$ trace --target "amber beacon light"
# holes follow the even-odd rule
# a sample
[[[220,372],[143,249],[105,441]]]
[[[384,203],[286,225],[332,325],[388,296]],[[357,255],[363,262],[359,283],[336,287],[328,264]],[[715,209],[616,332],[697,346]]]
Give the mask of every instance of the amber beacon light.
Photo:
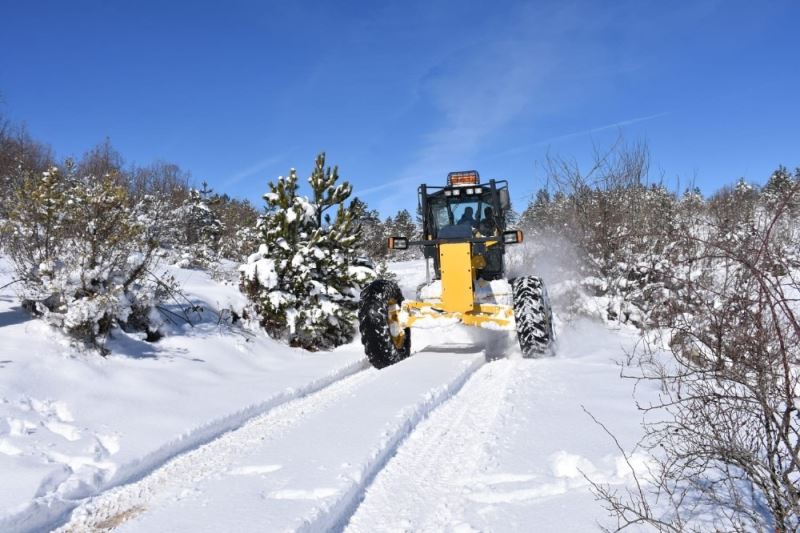
[[[452,172],[447,175],[447,182],[448,186],[476,185],[480,183],[479,175],[477,171],[461,171],[459,172]]]

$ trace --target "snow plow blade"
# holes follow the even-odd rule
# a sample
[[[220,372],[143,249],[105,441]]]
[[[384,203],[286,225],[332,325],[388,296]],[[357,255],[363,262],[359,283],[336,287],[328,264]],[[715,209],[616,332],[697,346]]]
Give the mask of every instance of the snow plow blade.
[[[436,304],[417,301],[404,301],[397,315],[397,320],[401,328],[412,327],[422,328],[437,327],[457,323],[462,323],[469,326],[481,327],[485,329],[515,331],[513,308],[504,305],[482,304],[474,304],[472,309],[467,311],[447,311],[436,306]]]

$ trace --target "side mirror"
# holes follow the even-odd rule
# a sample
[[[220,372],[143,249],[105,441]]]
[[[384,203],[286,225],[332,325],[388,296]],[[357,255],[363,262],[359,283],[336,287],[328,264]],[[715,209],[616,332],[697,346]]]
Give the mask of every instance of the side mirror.
[[[511,203],[508,188],[504,188],[498,190],[500,205],[504,212],[511,208]]]
[[[523,242],[523,232],[519,230],[507,230],[509,231],[504,231],[502,235],[504,244],[515,244]]]
[[[408,239],[404,237],[388,237],[388,248],[396,250],[404,250],[408,248]]]

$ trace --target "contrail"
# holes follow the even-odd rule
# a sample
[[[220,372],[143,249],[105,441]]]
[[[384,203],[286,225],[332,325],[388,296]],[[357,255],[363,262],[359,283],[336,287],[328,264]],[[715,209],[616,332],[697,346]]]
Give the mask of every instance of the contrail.
[[[529,145],[521,146],[514,148],[495,154],[495,156],[509,155],[522,152],[530,148],[554,143],[573,138],[592,134],[611,129],[619,128],[637,123],[655,119],[669,114],[669,112],[662,112],[656,114],[625,120],[602,126],[580,131],[553,137],[533,143]]]
[[[223,184],[223,186],[230,186],[265,169],[281,160],[281,156],[273,156],[259,161],[247,168],[228,178]]]

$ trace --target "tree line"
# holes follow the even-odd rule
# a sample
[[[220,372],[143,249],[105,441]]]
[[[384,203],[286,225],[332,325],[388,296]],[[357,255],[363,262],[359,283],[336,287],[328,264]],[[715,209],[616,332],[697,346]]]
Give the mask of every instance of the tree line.
[[[373,277],[376,264],[386,276],[386,238],[393,233],[414,234],[416,228],[407,210],[383,220],[362,201],[354,197],[345,217],[340,210],[352,193],[352,187],[340,181],[335,167],[326,174],[324,153],[318,157],[308,184],[311,197],[300,194],[296,170],[270,184],[263,208],[258,209],[248,201],[215,192],[205,183],[193,187],[190,174],[175,164],[161,160],[145,166],[128,164],[107,139],[78,158],[57,159],[49,146],[33,138],[25,128],[0,117],[0,244],[15,268],[17,289],[24,308],[76,339],[104,351],[104,342],[114,327],[144,334],[148,340],[160,339],[167,324],[185,317],[187,305],[175,280],[156,267],[160,264],[202,269],[222,275],[232,270],[220,266],[257,263],[268,253],[278,285],[260,286],[258,277],[248,280],[246,267],[240,272],[242,289],[252,300],[251,314],[271,335],[311,350],[331,348],[352,338],[352,313],[357,302],[359,284]],[[275,261],[283,254],[287,261]]]

